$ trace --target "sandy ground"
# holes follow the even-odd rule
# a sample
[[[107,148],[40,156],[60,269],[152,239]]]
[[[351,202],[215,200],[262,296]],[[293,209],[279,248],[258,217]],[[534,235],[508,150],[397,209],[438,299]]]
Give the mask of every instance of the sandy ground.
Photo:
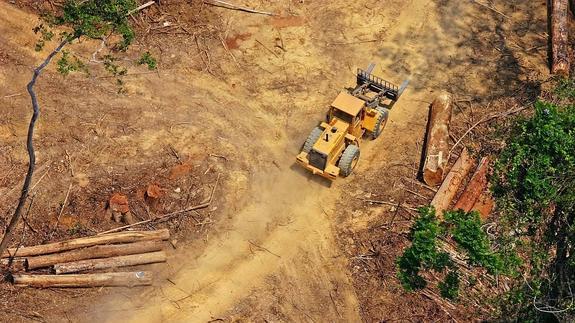
[[[73,75],[63,79],[52,69],[41,78],[38,89],[44,109],[38,130],[39,166],[56,163],[52,179],[38,186],[38,200],[55,214],[69,181],[74,183],[73,196],[80,196],[76,204],[91,203],[101,207],[112,188],[129,191],[131,186],[142,187],[170,169],[176,162],[164,152],[167,145],[194,161],[193,168],[208,175],[199,180],[209,188],[217,174],[223,175],[215,209],[208,210],[217,222],[205,231],[179,234],[184,243],[173,251],[167,266],[152,266],[160,275],[152,288],[133,290],[109,290],[84,296],[81,307],[74,299],[42,306],[42,315],[56,322],[62,315],[73,321],[202,322],[217,319],[259,321],[369,321],[385,318],[387,312],[365,312],[361,305],[365,291],[356,290],[349,258],[339,246],[348,242],[341,234],[344,230],[360,231],[386,212],[363,212],[353,197],[375,189],[380,196],[393,191],[389,170],[394,164],[417,165],[419,150],[425,128],[428,104],[439,90],[449,90],[461,97],[493,98],[523,86],[530,76],[528,69],[544,70],[545,52],[519,50],[542,43],[539,26],[509,27],[500,15],[471,2],[421,0],[391,1],[371,2],[247,1],[246,5],[280,13],[279,17],[267,17],[210,7],[225,25],[221,36],[229,51],[213,40],[209,65],[192,54],[192,41],[183,37],[180,43],[163,47],[159,72],[126,77],[126,94],[117,94],[112,80]],[[323,118],[328,104],[343,86],[353,86],[355,69],[371,62],[378,63],[376,73],[396,83],[410,78],[410,86],[393,109],[387,126],[379,140],[362,144],[362,159],[354,175],[331,184],[313,177],[293,165],[294,157],[311,128]],[[0,3],[0,60],[12,63],[0,66],[1,133],[3,171],[16,175],[4,180],[0,193],[8,201],[15,200],[26,158],[21,145],[28,112],[26,95],[5,97],[22,92],[31,68],[43,56],[32,51],[35,38],[30,31],[37,19],[9,4]],[[76,176],[68,177],[63,149],[74,153]],[[98,44],[90,41],[74,47],[75,52],[89,57]],[[401,301],[386,293],[385,306],[401,306]],[[69,214],[74,219],[89,211],[80,206]],[[512,12],[513,5],[528,10],[517,1],[498,6]],[[511,19],[524,22],[534,18],[516,12]],[[516,49],[507,48],[507,33],[513,33]],[[206,155],[210,153],[225,156],[227,161]],[[132,67],[132,72],[145,72],[144,68]],[[146,47],[146,43],[139,43],[133,51]],[[410,169],[397,174],[413,176]],[[0,208],[6,214],[9,210],[8,203]]]

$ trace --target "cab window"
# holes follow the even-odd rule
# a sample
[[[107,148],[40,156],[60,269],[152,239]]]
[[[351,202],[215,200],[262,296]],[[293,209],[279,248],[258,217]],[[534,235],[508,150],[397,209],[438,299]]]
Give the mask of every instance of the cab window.
[[[350,115],[336,108],[332,108],[332,116],[339,119],[343,121],[351,124],[353,120],[353,116]]]

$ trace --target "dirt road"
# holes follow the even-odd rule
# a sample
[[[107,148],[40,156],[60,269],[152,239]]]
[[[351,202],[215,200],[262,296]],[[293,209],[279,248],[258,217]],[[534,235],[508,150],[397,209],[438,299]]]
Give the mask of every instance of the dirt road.
[[[212,238],[203,250],[197,250],[192,246],[186,251],[177,253],[174,260],[170,261],[174,269],[167,282],[163,282],[160,293],[156,290],[143,297],[144,303],[135,302],[136,311],[124,307],[122,311],[114,306],[115,300],[111,300],[104,308],[114,308],[114,315],[108,317],[112,321],[128,319],[134,322],[151,321],[191,321],[204,322],[230,312],[256,292],[261,293],[262,299],[256,296],[256,303],[277,302],[277,292],[269,292],[280,289],[280,308],[284,315],[303,320],[335,321],[360,321],[358,304],[346,271],[346,259],[342,259],[334,240],[334,205],[339,196],[341,183],[354,178],[342,179],[332,185],[316,179],[292,166],[292,160],[303,136],[290,136],[289,131],[303,132],[289,128],[278,136],[284,139],[269,146],[263,145],[261,151],[277,151],[276,160],[283,161],[279,169],[272,167],[257,170],[249,183],[250,191],[247,205],[233,215],[225,230]],[[420,133],[405,134],[410,122],[417,120],[421,125],[425,114],[418,104],[408,104],[414,101],[425,100],[426,93],[409,89],[395,107],[389,124],[380,142],[366,143],[360,169],[372,168],[375,160],[381,160],[382,150],[387,155],[393,155],[395,149],[386,149],[384,142],[411,145]],[[391,24],[386,30],[386,38],[393,39],[406,35],[412,39],[418,39],[417,31],[427,19],[433,2],[426,1],[412,1],[401,9],[397,24]],[[318,58],[324,54],[309,55],[309,51],[321,51],[315,46],[303,46],[289,51],[285,56],[294,55],[294,60],[306,65],[319,64]],[[420,66],[427,64],[425,54],[417,51],[414,44],[408,42],[407,60],[411,73],[418,73]],[[356,59],[362,55],[373,58],[375,47],[370,45],[354,51],[349,60],[367,63],[365,59]],[[286,109],[278,105],[278,97],[262,91],[260,85],[259,96],[279,110]],[[366,34],[379,32],[383,26],[365,21],[365,25],[356,27]],[[252,39],[265,39],[268,32],[264,26],[252,31]],[[375,58],[380,67],[394,64],[393,57]],[[303,105],[302,109],[314,108],[312,119],[321,118],[323,110]],[[247,30],[255,18],[246,18],[245,22],[235,27],[241,30],[243,24]],[[352,16],[359,13],[349,9],[339,14]],[[331,65],[339,70],[344,62],[331,61]],[[243,75],[236,75],[249,84],[251,80]],[[325,102],[331,96],[313,98]],[[350,73],[333,76],[341,80]],[[386,50],[399,50],[403,43]],[[396,82],[407,75],[394,75]],[[336,297],[337,304],[325,300]],[[312,17],[304,17],[304,21],[313,21]],[[284,41],[290,34],[284,30]],[[271,310],[265,305],[262,312]],[[276,278],[270,286],[270,277]],[[313,120],[303,124],[312,124],[317,121]],[[285,58],[289,65],[290,56]],[[267,66],[274,73],[273,66]]]

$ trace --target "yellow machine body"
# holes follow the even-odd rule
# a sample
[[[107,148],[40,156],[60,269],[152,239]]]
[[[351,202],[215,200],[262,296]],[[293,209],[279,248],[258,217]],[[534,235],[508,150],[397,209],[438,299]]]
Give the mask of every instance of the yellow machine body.
[[[301,151],[296,158],[296,162],[314,174],[333,180],[340,176],[348,176],[359,160],[359,149],[360,141],[367,132],[374,139],[379,136],[387,120],[389,110],[401,94],[407,85],[408,81],[404,82],[400,88],[371,74],[373,63],[366,72],[358,68],[357,85],[353,90],[341,91],[330,106],[327,115],[326,122],[321,122],[312,132],[304,144]],[[384,100],[392,100],[389,104],[384,103]]]

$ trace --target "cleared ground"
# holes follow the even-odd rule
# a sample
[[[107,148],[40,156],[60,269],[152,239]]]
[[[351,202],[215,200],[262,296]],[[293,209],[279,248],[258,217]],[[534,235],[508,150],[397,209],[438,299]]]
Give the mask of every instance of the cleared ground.
[[[474,308],[457,307],[449,316],[427,298],[403,292],[394,277],[393,262],[406,236],[396,235],[382,274],[384,284],[371,293],[361,280],[354,258],[363,247],[353,237],[365,238],[364,231],[395,212],[387,208],[369,209],[355,198],[372,194],[381,198],[401,198],[396,182],[404,177],[415,178],[425,128],[428,104],[439,90],[449,90],[459,98],[483,103],[532,87],[532,80],[540,79],[546,63],[544,4],[525,4],[521,1],[495,1],[494,5],[503,15],[471,1],[304,1],[247,1],[244,5],[281,14],[276,18],[199,5],[202,16],[217,32],[193,34],[196,16],[185,10],[187,3],[163,2],[164,20],[187,25],[191,33],[145,33],[127,55],[133,59],[144,49],[160,58],[160,70],[150,74],[142,67],[132,66],[121,95],[113,79],[104,74],[60,76],[52,67],[41,79],[37,88],[43,108],[36,139],[39,157],[36,181],[49,169],[48,175],[36,188],[35,205],[29,216],[32,226],[52,228],[69,184],[73,184],[63,223],[53,238],[84,234],[111,225],[102,210],[112,190],[127,193],[135,205],[147,184],[159,181],[168,192],[158,212],[182,208],[205,197],[218,174],[222,176],[214,205],[200,215],[211,222],[199,225],[185,215],[170,225],[179,240],[167,266],[152,266],[160,273],[154,288],[76,292],[22,290],[7,286],[7,290],[22,294],[16,299],[37,302],[34,311],[53,322],[64,316],[73,321],[204,321],[237,318],[261,321],[373,321],[384,318],[418,321],[421,309],[440,319],[473,317]],[[378,63],[376,73],[396,83],[409,78],[412,83],[390,115],[390,120],[380,139],[362,144],[362,158],[354,176],[331,183],[312,177],[293,165],[294,158],[310,129],[325,116],[326,107],[343,87],[353,85],[356,67],[366,67],[371,62]],[[0,3],[0,105],[0,197],[0,214],[8,214],[16,200],[27,157],[22,146],[30,106],[24,89],[32,68],[44,55],[33,51],[35,16],[8,3]],[[70,49],[89,59],[100,43],[85,42]],[[31,315],[29,305],[21,303],[5,316],[21,318]],[[39,243],[43,236],[28,232],[27,243]],[[149,14],[162,17],[153,6]]]

